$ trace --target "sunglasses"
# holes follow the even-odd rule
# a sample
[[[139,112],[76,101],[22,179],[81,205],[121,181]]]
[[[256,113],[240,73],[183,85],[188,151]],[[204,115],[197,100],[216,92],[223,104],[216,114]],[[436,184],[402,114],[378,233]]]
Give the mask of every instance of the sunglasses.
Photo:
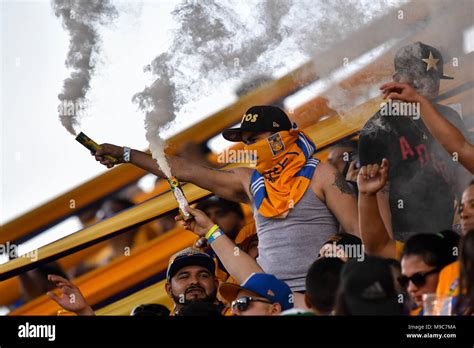
[[[402,275],[398,277],[398,281],[402,288],[406,289],[408,287],[410,280],[417,288],[424,286],[426,283],[426,277],[432,274],[439,273],[440,269],[441,268],[436,268],[432,270],[427,272],[419,272],[414,274],[410,277],[408,277],[404,275]]]
[[[232,301],[231,306],[232,311],[238,310],[240,312],[246,311],[248,308],[251,302],[261,302],[271,304],[272,302],[268,300],[257,298],[246,296],[244,296]]]

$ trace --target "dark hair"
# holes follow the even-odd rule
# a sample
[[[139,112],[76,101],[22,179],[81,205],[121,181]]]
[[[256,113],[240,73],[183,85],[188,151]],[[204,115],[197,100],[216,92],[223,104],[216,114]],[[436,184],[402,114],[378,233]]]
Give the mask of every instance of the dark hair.
[[[98,213],[101,219],[110,217],[111,216],[116,214],[117,213],[130,208],[134,206],[134,203],[129,200],[121,198],[116,197],[112,197],[112,198],[104,200]]]
[[[461,240],[460,253],[460,273],[459,284],[460,294],[455,307],[455,312],[460,315],[474,315],[474,230],[470,230]]]
[[[340,258],[320,258],[311,265],[306,276],[306,294],[312,306],[319,311],[327,313],[331,312],[334,308],[336,293],[339,286],[340,273],[344,263]]]
[[[356,150],[358,149],[358,140],[346,139],[341,141],[340,141],[333,145],[333,148],[348,147],[353,149]]]
[[[47,264],[41,265],[38,268],[34,269],[42,275],[46,280],[48,276],[49,275],[56,275],[66,279],[68,279],[68,277],[57,262],[52,262]]]
[[[331,236],[321,247],[322,247],[327,244],[333,245],[334,243],[339,249],[339,247],[343,247],[347,246],[348,247],[357,248],[358,246],[362,246],[362,240],[358,237],[354,235],[344,232],[340,232]],[[360,256],[355,254],[353,255],[344,255],[348,258],[357,258]]]
[[[327,244],[332,244],[334,243],[339,246],[340,244],[341,246],[348,245],[363,245],[362,240],[358,237],[352,234],[344,232],[340,232],[331,236],[323,245],[323,246]]]
[[[340,286],[335,296],[335,315],[340,316],[351,316],[352,314],[348,308],[346,303],[345,300],[345,295],[343,290]]]
[[[452,230],[447,229],[449,230],[443,230],[437,234],[438,236],[442,237],[443,241],[444,244],[448,247],[455,248],[459,247],[461,239],[461,236],[457,233]]]
[[[454,237],[455,232],[449,231],[444,231],[437,234],[417,234],[409,238],[405,244],[401,258],[412,255],[419,255],[426,264],[440,269],[457,260],[457,253],[452,252],[458,247],[459,238]]]
[[[199,202],[196,206],[196,210],[197,209],[204,211],[212,207],[219,207],[228,212],[233,212],[238,215],[239,218],[244,219],[244,214],[241,206],[239,203],[230,201],[217,196],[213,196]]]
[[[127,209],[134,206],[135,204],[130,200],[122,198],[116,197],[115,197],[108,200],[105,200],[104,203],[110,202],[115,203],[123,207],[121,210]]]
[[[206,301],[194,300],[184,305],[179,311],[177,315],[180,316],[208,316],[206,317],[222,316],[221,312],[218,306],[210,302]]]
[[[396,264],[391,260],[381,258],[373,256],[367,256],[363,262],[355,260],[350,260],[344,264],[341,271],[339,287],[337,291],[335,306],[335,314],[344,316],[351,315],[402,315],[404,312],[404,306],[397,299],[398,294],[395,286],[394,273],[393,271]]]
[[[159,304],[141,304],[133,309],[131,312],[131,316],[168,316],[170,315],[170,311],[166,306]]]

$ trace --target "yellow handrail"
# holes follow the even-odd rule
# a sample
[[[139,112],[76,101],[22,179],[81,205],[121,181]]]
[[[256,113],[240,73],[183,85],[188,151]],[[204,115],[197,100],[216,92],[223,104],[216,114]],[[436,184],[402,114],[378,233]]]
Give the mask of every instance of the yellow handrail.
[[[82,246],[89,245],[107,238],[127,229],[150,220],[175,208],[176,204],[171,191],[128,209],[108,219],[95,224],[67,237],[38,249],[37,261],[33,262],[27,258],[18,258],[0,266],[0,281],[9,278],[25,270],[34,268],[37,263],[56,259],[78,249]],[[381,100],[377,98],[353,109],[349,116],[334,116],[305,129],[314,140],[317,147],[321,148],[340,139],[356,133],[368,118],[378,110]],[[184,191],[190,202],[192,202],[210,194],[210,192],[187,183],[184,187]],[[242,164],[237,164],[228,167],[238,166]]]
[[[318,147],[324,146],[330,144],[330,142],[324,143],[325,142],[320,142],[322,143],[318,144]],[[349,135],[354,133],[347,133],[348,130],[346,129],[340,134],[345,134]],[[0,242],[3,235],[3,229],[0,229]],[[327,130],[331,132],[330,123]],[[466,75],[463,75],[458,77],[462,77],[460,78],[466,77]],[[472,53],[470,56],[471,60],[472,58]],[[470,81],[472,81],[472,77],[470,77]],[[451,97],[450,101],[454,100]],[[345,136],[340,136],[340,138],[344,137]],[[371,113],[367,116],[369,116],[373,113]],[[4,273],[0,273],[1,276]],[[329,119],[332,120],[333,120],[333,118]],[[472,72],[471,70],[471,74],[472,76]],[[352,127],[348,127],[349,129]],[[337,129],[335,132],[337,133]],[[456,82],[459,81],[458,79]],[[181,138],[184,139],[186,138]],[[0,269],[1,271],[1,267]],[[222,118],[222,115],[221,116]]]
[[[130,256],[123,256],[115,259],[106,266],[94,270],[85,274],[74,280],[74,282],[80,289],[89,304],[94,305],[155,275],[167,267],[169,257],[178,251],[193,244],[197,238],[194,234],[181,228],[176,228],[147,244],[132,250]],[[58,304],[53,301],[47,296],[43,295],[27,303],[21,307],[10,313],[10,315],[55,315],[60,308]]]
[[[397,9],[374,21],[351,36],[337,42],[326,52],[316,58],[324,62],[324,67],[318,67],[311,61],[281,78],[271,82],[246,95],[230,106],[171,138],[169,141],[172,147],[171,152],[187,141],[203,141],[218,133],[224,128],[237,122],[248,107],[260,103],[270,103],[294,92],[305,85],[317,79],[318,74],[325,75],[338,66],[346,58],[352,59],[357,57],[378,45],[392,38],[394,34],[392,28],[401,21],[397,19]],[[146,173],[135,168],[120,166],[100,176],[90,180],[84,184],[7,223],[0,227],[0,242],[13,241],[30,233],[52,225],[61,219],[74,214],[79,210],[107,195],[140,178]],[[419,21],[423,21],[433,13],[449,6],[443,3],[426,4],[422,2],[411,2],[399,8],[406,15],[403,21],[404,29],[410,28],[412,34],[423,29],[423,26],[414,25]],[[449,5],[450,13],[461,6],[455,2]],[[372,40],[365,40],[366,34],[378,33]],[[75,210],[70,209],[70,199],[75,199]],[[467,16],[464,12],[462,20]]]
[[[331,117],[317,124],[307,128],[306,130],[315,140],[318,148],[326,146],[333,142],[350,135],[354,134],[366,120],[369,117],[378,109],[381,99],[377,98],[362,105],[360,105],[344,115]],[[165,295],[161,294],[160,296],[155,298],[165,299]],[[463,81],[458,80],[458,83],[463,83]],[[107,312],[104,308],[104,314]],[[473,58],[471,54],[469,58]],[[142,300],[141,303],[145,303]],[[126,309],[122,309],[123,312]],[[452,87],[453,85],[448,86]]]
[[[172,311],[174,304],[173,299],[169,297],[165,290],[165,286],[166,280],[163,280],[146,288],[136,292],[122,299],[100,309],[96,311],[96,315],[123,316],[130,315],[133,308],[140,304],[149,304],[153,303],[158,304],[162,304]]]
[[[127,165],[121,165],[61,195],[17,218],[4,224],[0,228],[0,243],[14,240],[53,224],[60,219],[74,214],[81,209],[105,196],[110,194],[137,180],[146,174],[143,170]],[[247,94],[231,105],[201,121],[169,139],[169,153],[172,154],[179,150],[180,145],[192,140],[198,142],[204,141],[217,134],[225,128],[231,126],[239,121],[246,110],[251,106],[257,104],[268,104],[280,99],[296,91],[317,78],[314,63],[310,61],[279,79],[268,83]],[[74,200],[74,209],[71,209],[71,200]]]

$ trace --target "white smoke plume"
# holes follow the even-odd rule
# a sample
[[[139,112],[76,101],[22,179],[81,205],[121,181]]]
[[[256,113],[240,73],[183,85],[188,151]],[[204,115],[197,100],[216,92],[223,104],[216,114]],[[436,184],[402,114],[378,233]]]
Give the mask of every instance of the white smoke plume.
[[[159,133],[169,125],[184,106],[210,93],[209,86],[217,90],[219,86],[230,81],[240,82],[257,75],[266,74],[272,75],[275,70],[287,66],[289,62],[303,62],[317,52],[323,52],[331,43],[339,40],[366,23],[379,14],[386,1],[380,1],[380,6],[368,5],[359,1],[332,2],[308,0],[272,0],[248,2],[240,1],[185,0],[174,10],[173,15],[178,25],[173,34],[173,39],[168,51],[154,59],[147,69],[156,77],[155,81],[132,98],[146,114],[145,121],[147,136],[153,156],[166,174],[171,175],[164,154],[165,143]]]
[[[86,100],[86,95],[90,85],[90,80],[95,68],[96,62],[95,56],[97,55],[100,44],[100,38],[98,32],[98,26],[110,23],[117,15],[117,11],[114,5],[108,0],[53,0],[52,5],[55,15],[61,19],[64,27],[69,33],[70,39],[69,48],[65,64],[68,68],[72,69],[71,75],[64,81],[62,92],[58,96],[60,101],[59,110],[59,117],[63,125],[71,134],[76,135],[78,129],[80,125],[80,120]]]
[[[152,72],[158,78],[141,92],[136,94],[133,99],[146,114],[145,122],[147,139],[153,156],[164,173],[170,178],[171,172],[164,155],[165,142],[160,136],[160,132],[174,119],[181,106],[201,95],[199,91],[203,86],[201,82],[205,81],[209,84],[221,83],[239,73],[234,66],[236,57],[241,57],[240,65],[249,66],[256,62],[262,52],[267,51],[269,47],[277,45],[282,38],[278,32],[279,22],[290,6],[291,1],[273,1],[265,2],[260,14],[270,11],[270,18],[266,21],[261,34],[247,42],[241,39],[235,41],[236,35],[242,35],[243,28],[251,35],[251,28],[241,27],[243,23],[238,21],[239,15],[230,7],[223,6],[213,1],[186,1],[177,8],[173,13],[180,26],[174,31],[174,40],[168,52],[161,54],[146,69]],[[272,8],[277,4],[282,5],[276,10]]]

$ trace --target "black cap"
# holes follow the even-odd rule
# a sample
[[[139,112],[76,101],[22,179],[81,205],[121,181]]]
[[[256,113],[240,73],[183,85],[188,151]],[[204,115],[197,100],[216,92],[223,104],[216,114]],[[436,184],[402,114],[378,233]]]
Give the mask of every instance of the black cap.
[[[376,257],[369,256],[362,262],[352,260],[348,261],[344,266],[341,273],[340,283],[344,296],[344,301],[351,315],[397,315],[402,314],[402,308],[398,302],[396,290],[393,278],[389,264],[386,260]]]
[[[201,266],[209,270],[209,271],[213,276],[215,272],[215,264],[213,259],[206,253],[202,252],[198,249],[190,247],[182,250],[175,254],[170,258],[166,276],[167,276],[168,281],[181,269],[187,266]]]
[[[241,127],[228,129],[223,131],[223,136],[226,140],[234,142],[242,141],[242,132],[246,131],[253,132],[265,132],[270,131],[275,133],[280,131],[289,130],[292,128],[291,121],[283,110],[276,106],[264,105],[262,106],[254,106],[247,110],[242,119]]]
[[[410,45],[400,48],[395,55],[394,62],[396,72],[401,73],[406,73],[412,75],[416,75],[437,77],[441,79],[452,79],[454,78],[443,74],[444,62],[441,53],[435,48],[421,42],[417,42]]]

